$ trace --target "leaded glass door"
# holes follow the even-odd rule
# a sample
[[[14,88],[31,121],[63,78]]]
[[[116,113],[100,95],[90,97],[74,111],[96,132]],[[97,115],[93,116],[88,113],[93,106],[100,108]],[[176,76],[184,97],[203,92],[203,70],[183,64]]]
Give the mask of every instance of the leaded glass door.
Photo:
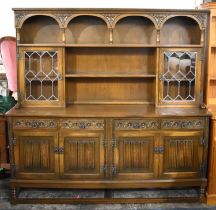
[[[199,50],[195,49],[177,49],[179,50],[173,49],[162,49],[160,55],[160,63],[159,78],[160,82],[159,87],[160,88],[159,93],[159,104],[173,105],[199,105],[200,94],[199,89],[201,81],[200,80],[200,70],[201,66]]]
[[[63,91],[62,61],[62,48],[53,49],[55,48],[22,48],[20,51],[20,76],[19,80],[20,84],[21,102],[23,106],[63,106]]]

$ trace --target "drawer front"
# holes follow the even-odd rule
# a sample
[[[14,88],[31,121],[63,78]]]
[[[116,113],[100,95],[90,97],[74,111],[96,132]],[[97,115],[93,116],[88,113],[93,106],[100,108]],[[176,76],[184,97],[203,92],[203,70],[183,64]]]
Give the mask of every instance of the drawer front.
[[[60,121],[60,127],[64,129],[81,130],[79,129],[90,130],[104,130],[105,124],[104,120],[98,119],[64,119]]]
[[[13,122],[13,128],[16,129],[57,129],[57,121],[54,119],[14,119]]]
[[[179,119],[174,119],[168,118],[170,119],[162,119],[161,126],[162,129],[203,129],[205,125],[205,122],[203,118],[195,118]]]
[[[125,120],[121,119],[123,120],[115,120],[114,123],[115,130],[155,130],[160,128],[160,123],[158,119],[129,119]]]

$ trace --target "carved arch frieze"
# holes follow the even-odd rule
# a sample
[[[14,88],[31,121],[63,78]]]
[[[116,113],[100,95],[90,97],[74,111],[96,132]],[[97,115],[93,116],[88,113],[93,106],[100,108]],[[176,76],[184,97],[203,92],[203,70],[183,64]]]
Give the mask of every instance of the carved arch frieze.
[[[26,20],[34,16],[44,16],[53,18],[58,24],[61,29],[61,23],[60,21],[55,15],[51,14],[42,14],[38,13],[30,14],[20,13],[16,13],[15,16],[15,27],[19,29],[20,29]]]
[[[104,15],[98,14],[94,14],[89,13],[85,14],[72,14],[69,16],[70,15],[66,16],[63,16],[63,14],[61,18],[63,22],[63,27],[66,28],[70,21],[77,17],[82,16],[88,16],[97,17],[101,19],[106,23],[107,27],[109,27],[109,25],[108,21]]]
[[[148,19],[152,21],[156,28],[157,28],[157,25],[154,19],[151,15],[147,14],[123,14],[121,15],[116,15],[116,16],[112,23],[114,29],[115,25],[116,27],[117,22],[124,18],[129,17],[143,17]]]

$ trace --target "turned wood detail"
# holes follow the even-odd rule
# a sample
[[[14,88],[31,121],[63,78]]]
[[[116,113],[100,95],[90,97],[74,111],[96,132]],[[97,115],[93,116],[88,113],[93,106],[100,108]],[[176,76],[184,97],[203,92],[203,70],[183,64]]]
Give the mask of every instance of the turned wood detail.
[[[115,129],[119,130],[132,129],[139,129],[143,130],[148,129],[157,129],[159,128],[159,124],[158,120],[150,119],[152,120],[116,120],[115,123]]]
[[[68,129],[90,129],[103,130],[104,128],[104,120],[62,120],[60,124],[61,128]]]
[[[162,120],[162,126],[161,124],[162,129],[182,129],[180,128],[189,129],[200,129],[204,128],[204,124],[203,120],[199,119],[189,120],[190,119],[186,120],[170,119],[164,119],[166,120]]]
[[[40,128],[53,128],[51,129],[57,128],[57,122],[54,120],[37,119],[33,120],[29,119],[15,119],[13,124],[13,128],[17,129],[21,128],[19,129],[28,128],[35,128],[33,129]]]

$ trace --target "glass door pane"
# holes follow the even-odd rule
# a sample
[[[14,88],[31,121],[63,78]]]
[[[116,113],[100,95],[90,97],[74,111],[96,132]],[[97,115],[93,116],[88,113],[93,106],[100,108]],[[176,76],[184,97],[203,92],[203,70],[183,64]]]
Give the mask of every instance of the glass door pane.
[[[163,52],[163,57],[164,61],[163,72],[161,76],[162,86],[163,86],[162,99],[163,102],[190,102],[195,101],[196,85],[196,64],[197,52],[171,51],[167,51]]]
[[[58,82],[59,78],[58,59],[58,51],[40,51],[34,50],[36,51],[24,51],[24,59],[25,81],[25,100],[42,101],[54,101],[58,100]]]

